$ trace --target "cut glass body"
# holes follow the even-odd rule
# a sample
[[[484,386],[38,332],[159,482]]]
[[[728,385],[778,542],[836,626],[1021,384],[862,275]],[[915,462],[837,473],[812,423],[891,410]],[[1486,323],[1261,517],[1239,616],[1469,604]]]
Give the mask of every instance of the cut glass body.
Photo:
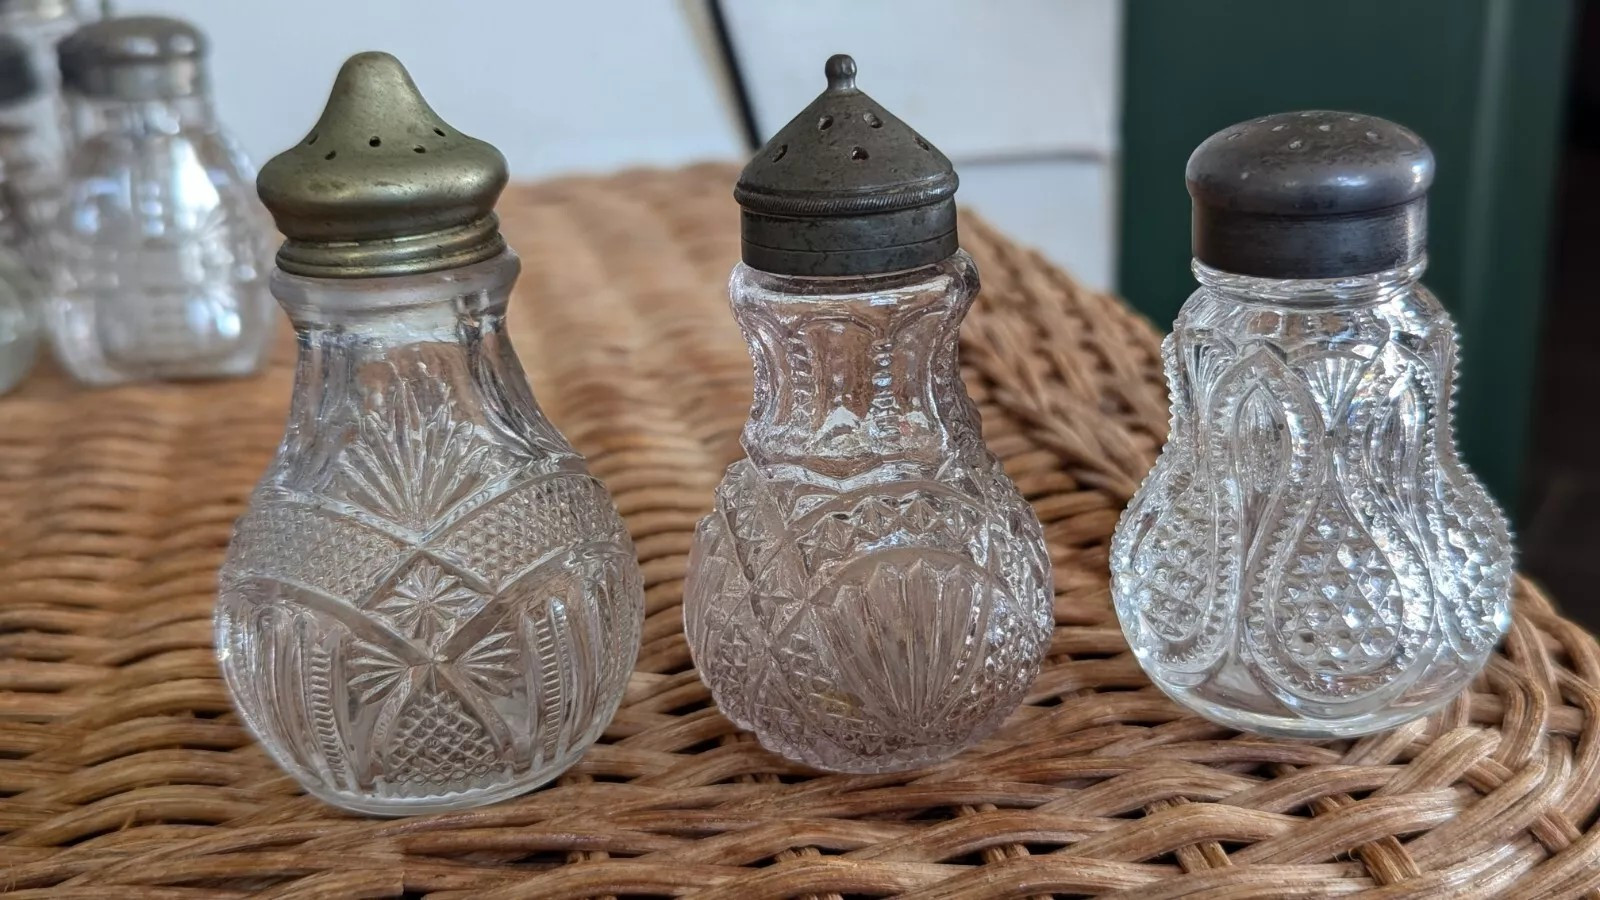
[[[940,263],[895,274],[834,278],[778,276],[739,265],[731,283],[733,307],[755,362],[755,399],[742,439],[749,457],[732,465],[696,535],[685,599],[686,630],[696,664],[724,713],[773,751],[823,769],[854,772],[905,770],[947,758],[991,733],[1020,702],[1047,649],[1053,625],[1051,571],[1038,519],[982,442],[978,417],[959,376],[957,330],[978,289],[976,268],[964,252]]]
[[[1167,694],[1212,719],[1244,730],[1287,736],[1344,737],[1385,729],[1427,713],[1454,697],[1481,669],[1508,626],[1513,564],[1507,521],[1456,452],[1451,406],[1456,366],[1455,325],[1434,296],[1418,284],[1421,260],[1397,270],[1344,279],[1280,280],[1231,275],[1196,264],[1202,287],[1187,301],[1163,347],[1173,409],[1169,439],[1154,468],[1122,517],[1112,545],[1113,597],[1123,629],[1144,670]]]

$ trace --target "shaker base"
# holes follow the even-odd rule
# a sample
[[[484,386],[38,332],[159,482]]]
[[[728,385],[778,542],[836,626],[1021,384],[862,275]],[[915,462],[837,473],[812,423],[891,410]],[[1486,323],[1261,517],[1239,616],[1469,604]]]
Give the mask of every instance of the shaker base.
[[[1334,719],[1314,719],[1297,716],[1258,713],[1219,704],[1195,695],[1192,691],[1167,685],[1156,680],[1155,685],[1173,701],[1215,723],[1240,731],[1268,737],[1313,740],[1354,738],[1392,729],[1435,712],[1453,699],[1454,694],[1447,694],[1431,703],[1398,709],[1383,709],[1366,714]]]
[[[894,753],[869,757],[858,755],[820,754],[817,747],[799,745],[787,742],[774,735],[751,731],[763,749],[819,772],[852,775],[888,774],[926,769],[954,758],[992,735],[1003,721],[1015,710],[1014,705],[997,718],[995,724],[978,732],[965,735],[961,741],[940,746],[922,746],[904,749]]]
[[[332,806],[364,815],[393,818],[453,812],[476,808],[522,795],[549,783],[575,764],[587,749],[587,745],[582,749],[553,762],[538,773],[525,779],[494,786],[464,791],[438,798],[386,799],[352,795],[329,791],[304,783],[300,784],[308,794]]]

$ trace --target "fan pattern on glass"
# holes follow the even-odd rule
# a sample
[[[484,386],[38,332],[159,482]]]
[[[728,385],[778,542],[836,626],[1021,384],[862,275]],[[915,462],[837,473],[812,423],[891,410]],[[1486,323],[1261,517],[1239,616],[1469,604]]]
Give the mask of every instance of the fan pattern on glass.
[[[1032,545],[1040,535],[1036,518],[1007,481],[952,467],[937,478],[837,493],[766,477],[747,459],[733,466],[717,493],[716,510],[700,525],[691,565],[697,574],[685,602],[688,640],[724,714],[780,753],[829,769],[879,771],[916,767],[945,757],[993,731],[1022,698],[1048,645],[1052,622],[1048,559]]]

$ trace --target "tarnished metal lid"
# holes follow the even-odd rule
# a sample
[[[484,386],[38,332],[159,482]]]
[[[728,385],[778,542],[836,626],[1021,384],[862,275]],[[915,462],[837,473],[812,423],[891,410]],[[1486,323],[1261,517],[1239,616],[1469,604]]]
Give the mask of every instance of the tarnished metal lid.
[[[339,71],[323,114],[304,140],[265,163],[258,178],[258,192],[287,240],[278,253],[277,266],[289,273],[328,278],[412,274],[463,266],[496,256],[505,246],[493,208],[508,179],[506,160],[494,146],[463,134],[446,124],[424,100],[409,74],[394,56],[379,51],[353,55]]]
[[[27,44],[12,34],[0,33],[0,106],[7,106],[27,100],[35,96],[39,90],[39,79],[34,67],[32,55]]]
[[[1397,267],[1420,256],[1426,247],[1426,196],[1434,176],[1434,158],[1428,146],[1412,131],[1382,118],[1337,111],[1306,111],[1272,115],[1225,128],[1201,143],[1189,159],[1186,176],[1193,203],[1192,244],[1195,259],[1213,268],[1244,275],[1285,278],[1325,278],[1367,274]]]
[[[131,16],[104,19],[79,28],[58,45],[58,56],[64,87],[88,97],[133,101],[170,99],[201,93],[204,88],[204,58],[209,47],[200,29],[182,20],[158,16]]]
[[[65,17],[76,14],[69,0],[0,0],[0,20],[8,19],[47,20]]]
[[[849,55],[832,56],[825,65],[828,88],[771,139],[743,170],[734,192],[742,211],[743,261],[751,267],[772,273],[821,276],[863,275],[906,269],[939,261],[958,250],[956,212],[953,197],[959,182],[949,158],[855,86],[856,64]]]

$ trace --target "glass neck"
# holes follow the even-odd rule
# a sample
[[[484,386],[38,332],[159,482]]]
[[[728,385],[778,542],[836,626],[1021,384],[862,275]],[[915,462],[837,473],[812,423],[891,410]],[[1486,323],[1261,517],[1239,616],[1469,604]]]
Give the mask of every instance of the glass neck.
[[[215,120],[212,103],[207,95],[198,93],[187,96],[156,100],[131,101],[75,96],[74,103],[80,137],[88,138],[98,133],[109,132],[140,134],[175,134],[188,130],[206,130],[214,127]]]
[[[298,350],[294,388],[282,460],[303,459],[314,470],[323,450],[336,450],[346,429],[369,410],[385,409],[408,416],[404,421],[423,429],[425,422],[470,423],[472,433],[505,435],[504,439],[542,447],[541,454],[570,455],[570,448],[544,423],[503,324],[508,297],[521,263],[508,250],[493,259],[463,268],[418,275],[344,280],[309,278],[274,270],[269,284],[297,330]]]
[[[775,275],[740,266],[735,271],[732,290],[734,312],[745,334],[756,370],[755,401],[742,441],[753,462],[768,466],[796,465],[829,477],[844,478],[884,466],[937,467],[953,453],[953,434],[977,427],[959,378],[958,328],[978,289],[976,268],[964,252],[939,263],[909,271],[850,278],[824,278]]]
[[[1257,277],[1231,273],[1209,267],[1197,260],[1192,262],[1192,271],[1202,286],[1231,300],[1243,303],[1271,304],[1312,309],[1374,305],[1386,302],[1414,289],[1427,264],[1425,254],[1395,268],[1364,275],[1322,279],[1289,279]]]
[[[492,259],[465,267],[415,275],[345,279],[304,277],[274,268],[269,286],[302,338],[322,331],[357,336],[365,344],[381,348],[420,342],[458,341],[485,331],[501,331],[511,289],[520,270],[520,260],[509,250]]]

